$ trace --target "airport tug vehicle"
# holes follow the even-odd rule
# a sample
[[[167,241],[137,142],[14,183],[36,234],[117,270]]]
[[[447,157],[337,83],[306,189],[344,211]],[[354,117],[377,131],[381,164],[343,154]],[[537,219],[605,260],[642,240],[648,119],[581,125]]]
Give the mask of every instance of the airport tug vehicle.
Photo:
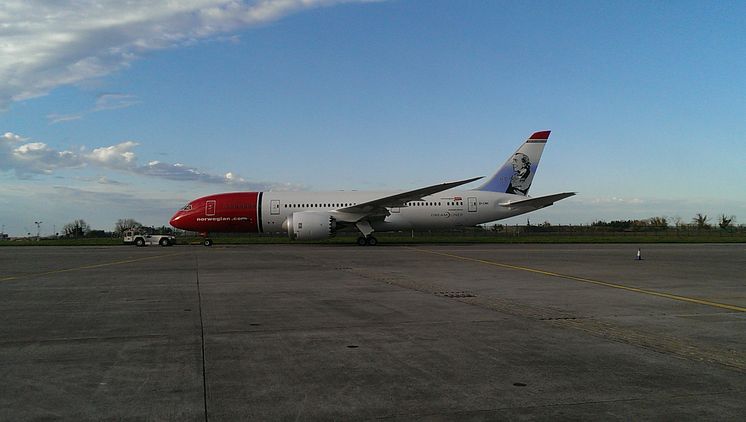
[[[133,244],[136,246],[141,247],[151,245],[159,245],[165,247],[174,245],[176,242],[175,236],[164,234],[150,234],[136,230],[128,230],[123,233],[123,243],[128,244]]]

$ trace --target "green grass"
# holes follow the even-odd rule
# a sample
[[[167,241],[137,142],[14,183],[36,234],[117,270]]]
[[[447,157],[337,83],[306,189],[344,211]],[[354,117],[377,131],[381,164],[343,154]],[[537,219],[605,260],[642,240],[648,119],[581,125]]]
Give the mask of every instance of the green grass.
[[[387,233],[375,234],[381,244],[419,244],[428,243],[435,244],[439,243],[446,244],[478,244],[482,243],[503,244],[541,244],[570,243],[574,244],[615,243],[746,243],[746,233],[734,233],[706,232],[694,234],[690,232],[684,235],[673,233],[635,233],[575,234],[553,233],[522,234],[518,236],[482,234],[472,236],[455,234],[417,234],[413,237],[407,234]],[[357,236],[347,234],[321,241],[300,241],[291,242],[287,237],[261,236],[217,236],[211,237],[216,245],[260,244],[285,244],[290,243],[313,244],[355,244]],[[197,244],[201,242],[201,238],[178,238],[178,244],[185,244],[190,243]]]
[[[482,232],[473,235],[463,234],[415,234],[414,238],[410,234],[396,233],[387,233],[375,234],[382,244],[446,244],[450,243],[471,244],[489,243],[498,244],[568,244],[623,243],[643,244],[648,243],[746,243],[746,232],[738,232],[732,233],[717,231],[688,232],[680,233],[673,231],[665,232],[601,233],[524,233],[519,235],[497,234]],[[212,237],[216,245],[273,244],[300,243],[305,244],[355,244],[358,235],[345,234],[322,241],[291,242],[286,236],[266,236],[248,235],[216,236]],[[0,242],[0,246],[135,246],[123,244],[120,238],[84,238],[79,239],[5,240]],[[179,245],[201,243],[202,237],[181,237],[176,239]]]

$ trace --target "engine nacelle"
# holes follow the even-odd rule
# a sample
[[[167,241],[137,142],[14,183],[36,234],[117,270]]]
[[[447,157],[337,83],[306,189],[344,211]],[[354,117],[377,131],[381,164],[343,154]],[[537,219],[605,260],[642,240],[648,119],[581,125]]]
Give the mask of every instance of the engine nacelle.
[[[332,237],[336,234],[336,219],[330,214],[326,212],[317,212],[307,211],[294,213],[288,217],[282,224],[282,228],[286,230],[291,240],[321,240]]]

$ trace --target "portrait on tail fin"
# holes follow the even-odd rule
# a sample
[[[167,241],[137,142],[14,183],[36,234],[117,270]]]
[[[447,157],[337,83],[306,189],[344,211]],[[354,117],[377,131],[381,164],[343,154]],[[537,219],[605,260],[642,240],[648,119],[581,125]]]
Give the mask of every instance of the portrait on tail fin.
[[[513,174],[511,178],[510,183],[506,191],[506,193],[527,195],[526,194],[530,187],[530,181],[529,177],[531,173],[531,163],[528,155],[521,153],[515,153],[512,159]]]

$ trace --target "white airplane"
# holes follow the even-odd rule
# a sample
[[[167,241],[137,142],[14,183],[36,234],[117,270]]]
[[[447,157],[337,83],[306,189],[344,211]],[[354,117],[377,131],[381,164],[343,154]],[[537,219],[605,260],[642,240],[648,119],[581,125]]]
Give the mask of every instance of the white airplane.
[[[452,189],[482,178],[480,177],[439,184],[404,192],[344,191],[330,192],[239,192],[217,194],[195,199],[175,213],[170,222],[172,226],[184,230],[198,232],[205,237],[203,245],[213,245],[208,233],[221,232],[286,232],[292,240],[322,240],[333,236],[341,229],[356,229],[361,235],[356,242],[360,245],[377,245],[377,239],[371,234],[378,232],[448,228],[481,224],[519,215],[549,206],[562,199],[575,195],[574,191],[532,198],[527,195],[550,131],[541,131],[531,135],[494,175],[480,186],[471,190],[458,190]]]

